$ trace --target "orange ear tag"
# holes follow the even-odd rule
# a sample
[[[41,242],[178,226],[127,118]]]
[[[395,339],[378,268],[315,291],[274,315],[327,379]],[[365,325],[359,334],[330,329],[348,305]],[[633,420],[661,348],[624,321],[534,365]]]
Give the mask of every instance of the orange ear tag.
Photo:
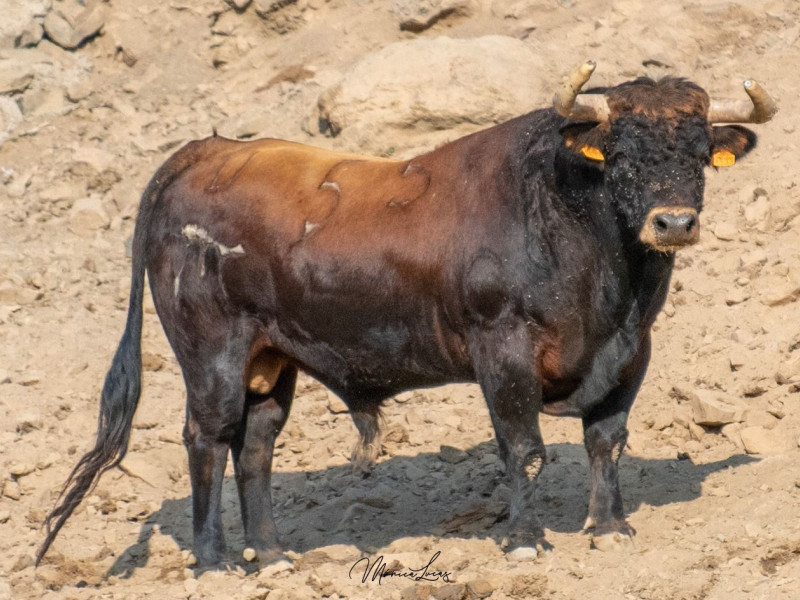
[[[581,151],[582,155],[587,158],[594,161],[604,161],[604,157],[602,151],[598,148],[591,146],[582,146]]]
[[[712,158],[712,165],[715,167],[726,167],[731,166],[735,164],[736,158],[734,154],[728,150],[722,149],[714,152]]]

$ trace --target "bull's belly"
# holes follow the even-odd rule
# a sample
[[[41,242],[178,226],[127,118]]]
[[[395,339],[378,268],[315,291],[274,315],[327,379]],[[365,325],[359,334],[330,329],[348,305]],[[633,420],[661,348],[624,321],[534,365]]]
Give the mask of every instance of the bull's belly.
[[[301,342],[294,334],[275,336],[274,347],[300,368],[313,376],[335,392],[343,396],[388,396],[413,388],[428,387],[455,382],[474,381],[474,375],[471,365],[459,348],[460,344],[453,336],[435,336],[432,328],[421,324],[413,331],[401,325],[386,324],[379,327],[353,327],[348,336],[331,335],[329,331],[323,332],[306,331]],[[279,323],[270,329],[281,329]],[[351,322],[358,323],[358,318],[353,318]]]

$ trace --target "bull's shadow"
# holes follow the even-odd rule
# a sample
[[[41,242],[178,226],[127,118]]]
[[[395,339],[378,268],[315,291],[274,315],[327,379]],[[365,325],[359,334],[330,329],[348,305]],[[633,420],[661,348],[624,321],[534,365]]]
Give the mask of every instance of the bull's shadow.
[[[366,552],[385,546],[399,538],[431,535],[453,537],[490,537],[499,544],[506,532],[507,514],[497,508],[508,506],[502,499],[506,478],[500,471],[495,441],[474,445],[457,464],[442,461],[438,453],[423,453],[412,457],[395,456],[378,463],[369,477],[356,476],[348,464],[315,471],[278,472],[273,474],[273,501],[275,517],[285,548],[301,553],[332,544],[351,544]],[[701,496],[701,483],[712,473],[757,461],[747,455],[735,455],[719,462],[697,465],[688,460],[646,459],[624,455],[620,462],[620,480],[627,515],[635,513],[642,504],[656,506],[689,501]],[[540,476],[538,490],[538,514],[546,529],[568,533],[580,533],[587,511],[589,476],[585,448],[575,444],[553,444],[548,446],[548,464]],[[182,549],[191,549],[191,497],[163,501],[162,506],[143,523],[138,541],[123,551],[107,574],[125,577],[149,561],[149,542],[156,524],[162,534],[171,536]],[[231,560],[251,569],[240,557],[244,544],[235,484],[229,476],[223,487],[223,519]]]

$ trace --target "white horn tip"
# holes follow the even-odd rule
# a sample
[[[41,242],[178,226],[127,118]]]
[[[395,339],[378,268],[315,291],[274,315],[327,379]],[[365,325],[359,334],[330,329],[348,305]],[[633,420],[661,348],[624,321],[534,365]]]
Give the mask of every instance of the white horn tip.
[[[743,82],[744,88],[749,89],[755,86],[756,84],[754,80],[748,79]]]

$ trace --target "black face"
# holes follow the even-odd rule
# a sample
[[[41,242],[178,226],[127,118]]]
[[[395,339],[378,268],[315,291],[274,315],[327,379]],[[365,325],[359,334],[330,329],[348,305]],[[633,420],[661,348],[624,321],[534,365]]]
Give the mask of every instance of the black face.
[[[740,126],[710,127],[706,119],[707,97],[699,87],[681,80],[670,80],[664,85],[667,96],[663,98],[658,94],[659,84],[653,82],[625,84],[605,93],[627,101],[626,109],[612,113],[608,123],[571,123],[560,129],[565,145],[587,165],[602,171],[604,183],[613,201],[621,223],[633,238],[655,251],[672,252],[699,241],[699,214],[702,208],[705,181],[704,167],[730,165],[753,148],[757,139],[754,133]]]
[[[620,118],[613,123],[605,140],[604,180],[617,209],[627,228],[644,242],[653,245],[656,249],[668,251],[696,242],[699,235],[698,215],[702,208],[705,179],[703,170],[711,161],[711,143],[708,125],[703,117],[690,117],[679,121],[653,120],[637,115],[628,115]]]

